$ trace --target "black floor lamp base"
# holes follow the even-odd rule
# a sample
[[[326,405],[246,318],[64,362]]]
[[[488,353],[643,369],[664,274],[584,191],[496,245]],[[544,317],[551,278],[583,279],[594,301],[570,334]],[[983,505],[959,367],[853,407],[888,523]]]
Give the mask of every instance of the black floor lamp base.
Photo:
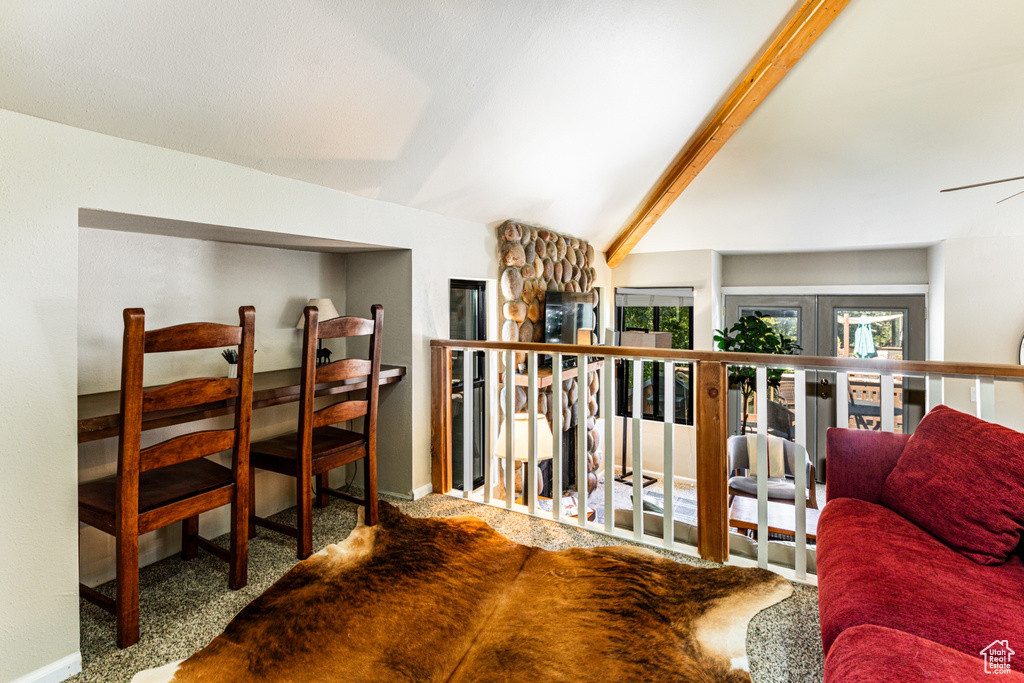
[[[626,471],[626,434],[627,418],[624,414],[623,419],[623,427],[622,431],[623,435],[622,450],[622,473],[615,477],[615,481],[622,483],[631,484],[633,483],[632,479],[634,475],[632,470]],[[656,482],[658,478],[648,475],[641,475],[642,479],[642,488],[648,487]]]

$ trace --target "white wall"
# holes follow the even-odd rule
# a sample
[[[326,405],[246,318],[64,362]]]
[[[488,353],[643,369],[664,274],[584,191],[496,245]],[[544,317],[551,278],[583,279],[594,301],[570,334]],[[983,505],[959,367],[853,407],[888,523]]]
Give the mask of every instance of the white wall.
[[[7,323],[0,338],[0,543],[4,549],[0,580],[0,680],[11,680],[78,651],[78,545],[76,495],[79,461],[76,439],[78,351],[77,339],[79,208],[89,208],[279,233],[364,242],[412,250],[412,361],[408,378],[413,399],[411,415],[403,416],[413,437],[406,451],[394,453],[396,468],[411,471],[412,488],[429,483],[429,339],[446,335],[448,322],[448,278],[452,273],[484,279],[494,276],[496,239],[491,227],[370,200],[220,162],[93,133],[0,110],[0,278],[0,311]]]
[[[946,240],[944,249],[935,254],[944,260],[944,360],[1007,364],[1016,365],[1024,326],[1024,287],[1020,279],[1021,265],[1024,260],[1024,237],[999,237],[995,238],[966,238]],[[1018,383],[996,382],[996,421],[1018,430],[1024,430],[1024,388]],[[945,381],[945,402],[952,407],[973,413],[976,407],[970,400],[970,386],[974,383],[965,381]]]
[[[928,249],[928,291],[926,316],[927,342],[927,352],[926,359],[931,360],[943,360],[945,356],[945,291],[946,281],[945,258],[945,242],[933,246]]]
[[[147,329],[203,319],[237,325],[239,305],[253,305],[256,309],[255,372],[297,367],[300,361],[301,331],[294,327],[310,297],[330,297],[340,312],[346,312],[346,255],[259,247],[166,236],[83,228],[79,230],[78,363],[78,393],[85,394],[119,389],[124,307],[144,307]],[[220,375],[227,367],[219,352],[211,351],[188,356],[160,355],[147,358],[145,379],[148,385],[181,378],[180,361],[187,360],[194,375]]]
[[[923,248],[828,252],[737,254],[723,255],[722,287],[750,286],[818,286],[923,284],[929,281],[928,250]]]

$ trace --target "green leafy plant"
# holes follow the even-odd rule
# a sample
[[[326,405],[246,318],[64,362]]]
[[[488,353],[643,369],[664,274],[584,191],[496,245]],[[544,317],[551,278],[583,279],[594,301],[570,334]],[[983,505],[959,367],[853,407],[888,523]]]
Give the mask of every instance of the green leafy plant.
[[[752,315],[741,317],[731,328],[716,331],[714,341],[720,350],[732,352],[794,355],[802,349],[793,339],[781,334],[770,325],[759,310]],[[729,366],[729,380],[730,388],[738,389],[742,396],[742,423],[740,433],[745,433],[749,414],[749,402],[756,390],[756,368],[748,366]],[[784,371],[780,368],[768,368],[767,373],[767,383],[771,390],[778,390]]]

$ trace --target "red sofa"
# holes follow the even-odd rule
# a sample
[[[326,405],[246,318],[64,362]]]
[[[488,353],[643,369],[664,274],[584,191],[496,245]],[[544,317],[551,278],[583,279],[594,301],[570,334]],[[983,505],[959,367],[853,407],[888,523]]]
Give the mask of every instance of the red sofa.
[[[995,680],[1024,682],[1024,626],[1024,554],[1020,545],[1002,564],[979,564],[881,503],[886,480],[896,466],[910,437],[880,432],[830,428],[827,437],[827,500],[817,526],[817,564],[821,629],[825,653],[825,683],[856,681],[990,681],[981,652],[994,641],[1006,641],[1016,654],[1010,658],[1013,674],[998,676]]]

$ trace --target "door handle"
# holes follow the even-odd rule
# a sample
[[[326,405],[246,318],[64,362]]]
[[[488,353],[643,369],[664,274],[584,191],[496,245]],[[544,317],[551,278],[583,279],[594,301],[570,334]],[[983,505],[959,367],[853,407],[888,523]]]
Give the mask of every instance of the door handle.
[[[826,378],[821,378],[820,383],[821,387],[819,393],[820,398],[824,399],[828,399],[830,396],[829,386],[830,386],[829,380]]]

